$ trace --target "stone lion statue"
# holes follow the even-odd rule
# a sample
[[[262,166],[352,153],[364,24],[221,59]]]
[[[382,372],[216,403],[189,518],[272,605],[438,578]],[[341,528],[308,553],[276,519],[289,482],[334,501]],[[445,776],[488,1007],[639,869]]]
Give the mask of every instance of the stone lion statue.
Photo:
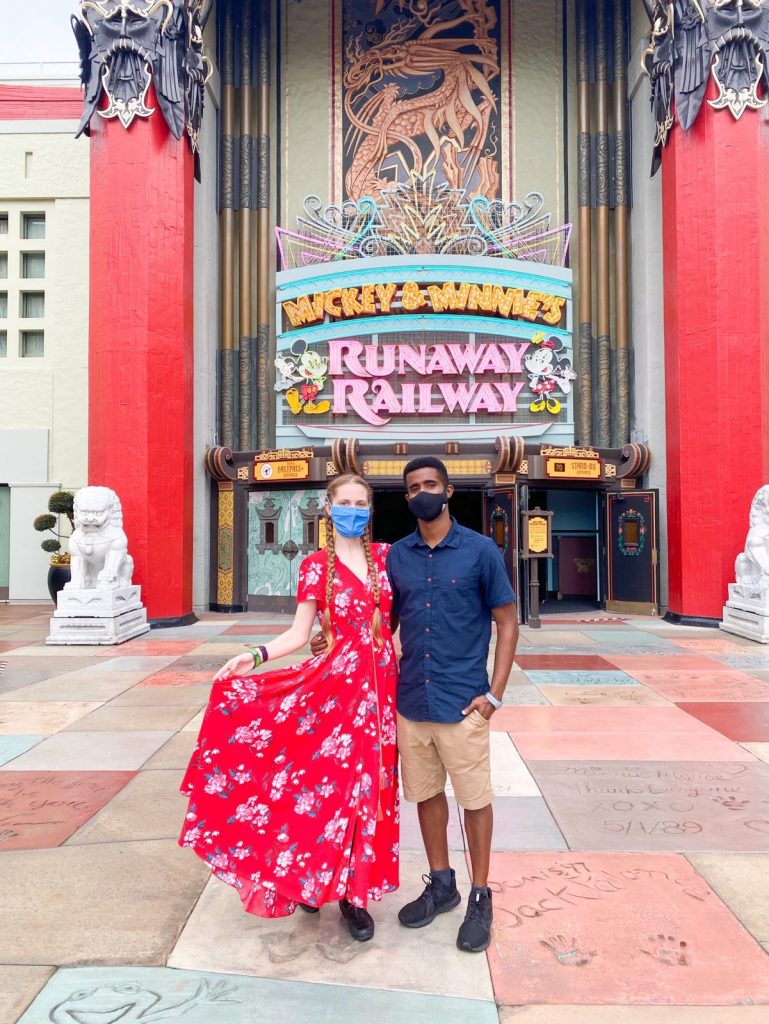
[[[100,588],[112,589],[132,585],[133,560],[128,553],[127,537],[122,528],[122,509],[118,494],[106,487],[88,486],[77,491],[74,500],[74,530],[69,540],[69,549],[71,557],[71,579],[64,589],[76,590]]]
[[[769,594],[769,485],[765,485],[758,490],[752,502],[749,518],[749,530],[745,544],[745,550],[738,555],[735,565],[735,571],[737,587],[746,596],[758,596]]]

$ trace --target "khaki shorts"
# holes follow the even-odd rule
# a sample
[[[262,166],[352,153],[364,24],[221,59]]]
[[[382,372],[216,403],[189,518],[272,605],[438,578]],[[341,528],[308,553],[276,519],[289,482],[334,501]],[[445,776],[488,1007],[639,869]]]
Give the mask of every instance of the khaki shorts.
[[[404,795],[408,801],[420,803],[444,791],[448,773],[458,803],[466,810],[479,810],[493,801],[490,770],[489,722],[477,711],[473,711],[459,723],[414,722],[397,714],[397,735]]]

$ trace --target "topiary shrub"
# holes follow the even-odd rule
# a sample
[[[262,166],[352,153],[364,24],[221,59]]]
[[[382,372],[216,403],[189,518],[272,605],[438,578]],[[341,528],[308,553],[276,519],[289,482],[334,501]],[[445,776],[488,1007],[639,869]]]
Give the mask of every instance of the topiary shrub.
[[[61,541],[70,535],[58,533],[59,516],[63,515],[67,517],[70,525],[70,532],[74,531],[74,493],[69,491],[57,491],[50,495],[48,502],[48,512],[37,516],[33,522],[34,529],[40,533],[50,532],[54,537],[44,539],[41,543],[42,549],[51,555],[51,565],[67,565],[71,562],[69,553],[61,551],[62,546]]]

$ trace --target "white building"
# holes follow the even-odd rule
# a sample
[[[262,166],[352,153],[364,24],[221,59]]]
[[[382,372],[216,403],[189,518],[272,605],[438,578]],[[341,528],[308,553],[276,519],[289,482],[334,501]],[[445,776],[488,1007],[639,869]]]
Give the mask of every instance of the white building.
[[[72,65],[0,66],[0,367],[0,599],[45,601],[48,557],[39,547],[43,536],[33,531],[33,518],[46,511],[48,494],[60,488],[75,489],[87,483],[89,187],[89,147],[74,139],[80,96]]]

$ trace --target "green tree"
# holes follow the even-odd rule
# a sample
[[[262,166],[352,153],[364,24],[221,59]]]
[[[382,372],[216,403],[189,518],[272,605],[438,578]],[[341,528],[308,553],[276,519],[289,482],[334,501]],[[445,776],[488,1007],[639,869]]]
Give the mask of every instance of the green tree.
[[[63,515],[67,517],[70,527],[70,533],[74,530],[74,493],[69,491],[58,491],[51,494],[48,501],[48,512],[36,517],[33,524],[35,530],[42,533],[49,532],[54,536],[41,541],[41,548],[48,553],[52,554],[52,563],[69,564],[69,553],[60,554],[62,546],[61,541],[67,538],[69,534],[63,534],[58,531],[59,517]]]

